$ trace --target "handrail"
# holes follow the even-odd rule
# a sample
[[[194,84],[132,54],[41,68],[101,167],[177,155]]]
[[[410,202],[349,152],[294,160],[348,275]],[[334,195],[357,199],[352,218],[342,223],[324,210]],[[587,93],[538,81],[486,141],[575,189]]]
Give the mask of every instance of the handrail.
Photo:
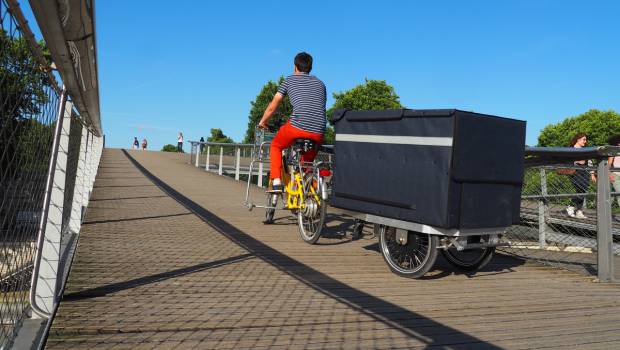
[[[251,147],[254,145],[253,144],[233,143],[210,142],[204,141],[206,142],[194,141],[187,141],[190,142],[188,143],[201,145],[218,146],[240,147]]]
[[[594,158],[610,156],[620,153],[620,147],[616,146],[600,146],[576,148],[574,147],[533,147],[525,146],[525,156],[555,156],[568,158],[577,157],[589,157]]]

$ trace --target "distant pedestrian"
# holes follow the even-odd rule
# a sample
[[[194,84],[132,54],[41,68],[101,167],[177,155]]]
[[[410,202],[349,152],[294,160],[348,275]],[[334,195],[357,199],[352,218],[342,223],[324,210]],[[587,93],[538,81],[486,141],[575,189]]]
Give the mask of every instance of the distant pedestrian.
[[[577,194],[581,194],[586,193],[590,184],[590,179],[595,182],[596,180],[594,173],[582,168],[593,165],[591,161],[583,160],[578,160],[574,162],[576,168],[574,173],[570,176],[570,180]],[[576,196],[571,198],[571,204],[566,209],[567,214],[571,217],[582,219],[588,218],[582,212],[584,200],[584,196]],[[587,135],[583,133],[577,133],[571,140],[570,146],[576,148],[581,148],[586,146],[587,142]]]
[[[620,155],[616,155],[608,158],[608,163],[610,167],[614,171],[611,171],[609,175],[611,183],[615,192],[620,192]],[[620,134],[618,135],[613,135],[608,139],[608,143],[612,146],[620,146]],[[617,196],[616,199],[619,206],[620,206],[620,196]]]
[[[201,137],[200,140],[200,152],[202,155],[204,148],[204,141],[205,143],[204,137]]]
[[[177,151],[177,152],[182,153],[183,151],[183,136],[182,132],[179,132],[178,138]]]
[[[142,145],[142,150],[146,150],[147,148],[147,141],[145,137],[142,141],[141,147]]]
[[[137,138],[138,137],[134,137],[134,140],[132,145],[132,149],[139,149],[139,142]]]

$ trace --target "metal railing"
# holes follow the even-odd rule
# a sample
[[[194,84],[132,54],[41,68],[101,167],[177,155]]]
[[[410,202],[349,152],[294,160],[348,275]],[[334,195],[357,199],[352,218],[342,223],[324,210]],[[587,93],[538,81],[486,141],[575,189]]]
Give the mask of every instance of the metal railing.
[[[85,120],[73,102],[80,99],[58,85],[60,80],[64,83],[64,76],[54,73],[43,43],[37,42],[16,0],[0,0],[0,239],[0,349],[10,348],[26,318],[51,318],[58,304],[84,211],[87,205],[104,141],[89,120]]]
[[[249,175],[252,183],[256,183],[259,187],[263,187],[267,185],[268,178],[267,174],[269,170],[263,163],[259,163],[249,174],[253,145],[254,144],[227,143],[201,142],[197,141],[189,141],[191,145],[191,149],[189,155],[189,163],[197,167],[203,168],[207,171],[214,172],[218,174],[233,177],[237,180],[247,181]],[[324,152],[319,152],[316,159],[323,161],[332,161],[332,155]]]
[[[619,279],[614,267],[620,260],[620,228],[618,218],[611,212],[620,213],[620,209],[612,202],[612,198],[618,198],[619,193],[610,191],[610,172],[607,157],[619,154],[620,148],[615,147],[581,148],[528,148],[521,205],[521,222],[508,230],[506,237],[512,244],[510,248],[502,248],[507,252],[547,264],[598,277],[600,281],[613,281]],[[576,165],[572,162],[585,160],[584,165]]]
[[[512,244],[510,248],[501,248],[505,252],[547,264],[594,276],[605,282],[620,280],[620,268],[614,268],[620,261],[620,192],[610,192],[608,156],[620,155],[620,147],[572,148],[532,148],[526,148],[525,170],[521,201],[521,221],[506,232],[505,237]],[[189,164],[220,174],[246,180],[248,176],[257,177],[255,183],[261,187],[266,185],[268,169],[261,163],[250,175],[248,172],[253,144],[218,143],[190,141]],[[332,154],[319,153],[318,159],[331,161]],[[585,166],[576,166],[573,161],[587,160]],[[566,210],[569,206],[574,208],[574,218]],[[580,205],[582,209],[578,218],[577,210]],[[584,173],[590,181],[583,180]],[[591,176],[596,177],[597,181],[592,181]],[[611,168],[612,173],[620,170]],[[570,174],[574,170],[577,175]],[[612,197],[618,199],[612,202]]]

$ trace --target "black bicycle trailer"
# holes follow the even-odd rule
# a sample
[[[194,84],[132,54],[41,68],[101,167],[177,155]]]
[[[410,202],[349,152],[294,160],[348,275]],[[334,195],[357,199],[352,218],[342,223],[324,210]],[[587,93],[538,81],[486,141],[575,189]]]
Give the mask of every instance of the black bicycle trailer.
[[[491,259],[496,246],[508,244],[500,241],[502,233],[511,225],[518,223],[524,168],[525,122],[517,120],[451,109],[416,110],[400,109],[378,111],[358,111],[336,110],[332,119],[335,126],[335,139],[332,192],[329,205],[346,210],[360,220],[374,224],[375,232],[379,236],[381,251],[391,270],[400,275],[415,278],[422,277],[433,265],[439,250],[451,264],[463,270],[477,270]]]

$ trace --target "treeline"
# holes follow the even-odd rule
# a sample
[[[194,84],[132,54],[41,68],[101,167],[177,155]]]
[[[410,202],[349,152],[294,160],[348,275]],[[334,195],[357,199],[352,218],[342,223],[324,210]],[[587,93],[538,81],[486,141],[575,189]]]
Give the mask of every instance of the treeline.
[[[395,89],[383,80],[372,80],[366,79],[364,83],[358,85],[346,91],[333,93],[334,104],[327,109],[327,115],[329,120],[334,109],[344,108],[353,110],[368,109],[380,110],[384,109],[403,108],[405,107],[400,103],[399,96],[395,93]],[[280,77],[277,83],[270,81],[265,84],[257,96],[255,100],[251,102],[251,107],[244,143],[254,143],[254,131],[257,124],[260,120],[265,110],[277,91],[277,87],[284,81],[284,77]],[[292,106],[287,95],[274,115],[269,121],[268,125],[273,129],[277,129],[286,122],[292,113]],[[332,127],[328,125],[326,132],[325,139],[325,144],[332,144],[334,140],[334,132]]]
[[[540,133],[537,140],[537,146],[550,147],[561,147],[568,146],[572,137],[579,132],[588,134],[589,145],[606,145],[611,136],[620,134],[620,114],[612,110],[604,111],[592,109],[580,115],[569,117],[558,123],[547,125]],[[401,102],[393,87],[384,80],[371,80],[367,79],[362,83],[346,91],[333,93],[334,103],[327,110],[328,120],[335,109],[344,108],[352,110],[376,110],[406,108]],[[277,91],[278,86],[284,81],[284,77],[280,77],[277,82],[269,81],[265,84],[251,104],[247,127],[243,143],[254,143],[254,131],[265,110]],[[269,122],[270,127],[276,130],[287,121],[292,113],[292,106],[287,95]],[[222,129],[211,129],[211,135],[206,141],[214,142],[233,143],[232,139],[223,134]],[[334,140],[334,129],[328,124],[325,137],[325,144],[332,144]]]

